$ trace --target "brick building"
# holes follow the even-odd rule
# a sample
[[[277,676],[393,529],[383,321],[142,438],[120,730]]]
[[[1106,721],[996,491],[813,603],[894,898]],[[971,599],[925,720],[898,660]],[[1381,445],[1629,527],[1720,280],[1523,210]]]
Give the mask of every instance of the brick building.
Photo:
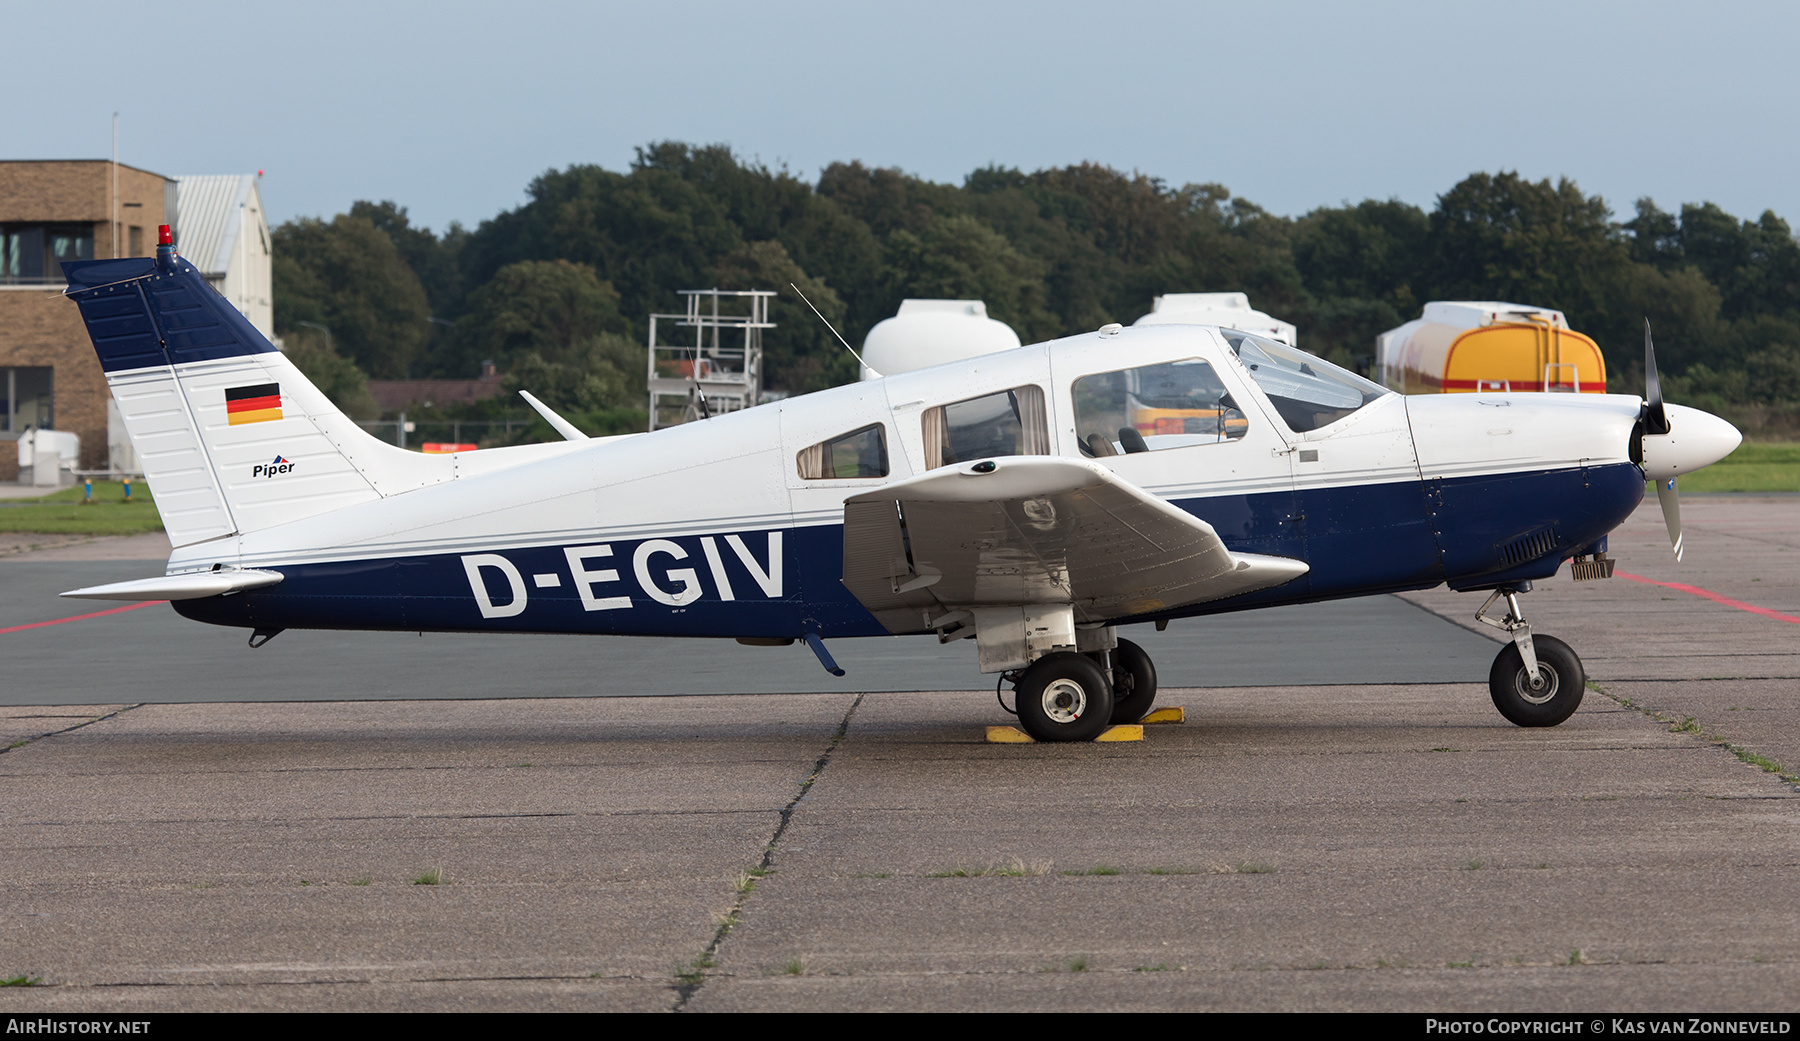
[[[81,438],[80,468],[134,467],[135,462],[116,419],[109,423],[111,396],[75,304],[63,297],[61,261],[153,255],[158,225],[173,225],[177,248],[266,335],[272,335],[269,235],[256,178],[240,175],[173,178],[105,160],[0,161],[0,482],[18,479],[18,461],[12,444],[26,428],[69,430]]]
[[[161,175],[108,161],[0,161],[0,397],[0,481],[17,479],[17,456],[10,446],[26,427],[65,429],[81,436],[81,467],[100,469],[108,462],[108,388],[75,305],[62,297],[61,261],[152,254],[158,225],[169,222],[176,200],[176,181]]]

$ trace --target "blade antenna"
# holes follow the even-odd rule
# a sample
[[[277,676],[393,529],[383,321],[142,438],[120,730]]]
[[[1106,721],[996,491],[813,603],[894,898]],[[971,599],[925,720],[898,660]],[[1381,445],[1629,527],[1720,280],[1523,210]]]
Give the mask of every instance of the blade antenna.
[[[697,338],[691,357],[690,381],[696,394],[699,405],[701,420],[710,419],[710,408],[702,387],[699,380],[700,340],[703,335],[701,331],[697,330]]]
[[[798,288],[796,284],[790,282],[790,286],[840,342],[864,368],[879,378],[881,374],[868,365],[856,350],[849,345],[847,341]]]

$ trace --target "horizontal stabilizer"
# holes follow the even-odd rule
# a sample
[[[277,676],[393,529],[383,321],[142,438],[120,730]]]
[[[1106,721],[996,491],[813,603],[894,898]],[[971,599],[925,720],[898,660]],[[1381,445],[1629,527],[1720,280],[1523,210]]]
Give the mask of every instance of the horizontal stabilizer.
[[[145,601],[198,599],[270,586],[282,581],[284,576],[279,572],[250,569],[224,569],[197,573],[166,576],[94,586],[61,593],[62,597],[105,600]]]

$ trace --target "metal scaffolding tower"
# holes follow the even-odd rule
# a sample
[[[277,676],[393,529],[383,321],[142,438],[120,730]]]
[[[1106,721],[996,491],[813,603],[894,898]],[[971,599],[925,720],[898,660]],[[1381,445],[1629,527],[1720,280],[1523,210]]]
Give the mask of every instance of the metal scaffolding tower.
[[[769,302],[777,293],[763,290],[731,291],[716,289],[679,291],[686,301],[686,313],[649,315],[648,378],[650,430],[753,406],[759,402],[762,386],[762,331],[776,326],[768,320]],[[659,328],[693,329],[692,343],[659,344]],[[670,337],[688,338],[676,331]]]

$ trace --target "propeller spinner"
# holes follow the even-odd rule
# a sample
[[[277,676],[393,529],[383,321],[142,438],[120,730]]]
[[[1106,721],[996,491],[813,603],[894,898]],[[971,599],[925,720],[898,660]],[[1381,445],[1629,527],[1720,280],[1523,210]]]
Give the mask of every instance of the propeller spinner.
[[[1707,466],[1729,455],[1741,442],[1742,434],[1728,422],[1701,410],[1663,403],[1654,355],[1649,319],[1645,320],[1645,362],[1646,392],[1639,423],[1640,436],[1634,456],[1641,465],[1647,479],[1653,480],[1676,560],[1682,559],[1683,542],[1677,481],[1678,476]]]

